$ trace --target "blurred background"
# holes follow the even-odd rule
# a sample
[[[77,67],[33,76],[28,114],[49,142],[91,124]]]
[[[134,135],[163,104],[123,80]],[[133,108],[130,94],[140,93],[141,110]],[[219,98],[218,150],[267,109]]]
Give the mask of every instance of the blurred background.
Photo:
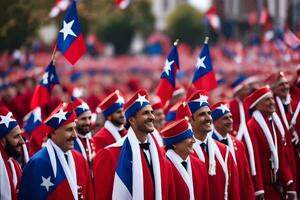
[[[73,95],[81,97],[87,101],[93,111],[104,97],[115,89],[119,89],[125,96],[129,95],[139,87],[146,87],[150,92],[154,92],[160,79],[166,57],[173,43],[176,39],[180,40],[178,47],[180,70],[177,74],[178,84],[186,88],[190,85],[197,58],[203,43],[205,35],[210,37],[209,44],[214,68],[220,86],[215,90],[215,102],[220,98],[230,98],[231,93],[226,89],[239,74],[267,76],[268,73],[281,70],[285,71],[292,79],[299,64],[300,34],[300,0],[131,0],[127,6],[120,8],[119,0],[77,0],[77,6],[80,23],[88,49],[85,55],[73,66],[58,53],[56,59],[56,68],[58,72],[61,84],[55,88],[52,93],[54,101],[67,100]],[[30,99],[36,84],[44,70],[49,63],[67,7],[69,1],[63,0],[0,0],[3,9],[0,13],[0,86],[2,102],[12,102],[23,97],[21,102],[14,105],[20,122],[29,110]],[[66,3],[61,7],[57,8],[61,2]]]

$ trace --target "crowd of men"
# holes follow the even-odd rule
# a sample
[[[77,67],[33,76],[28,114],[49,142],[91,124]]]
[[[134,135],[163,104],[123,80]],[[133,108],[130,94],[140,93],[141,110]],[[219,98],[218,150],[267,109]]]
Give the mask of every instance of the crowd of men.
[[[102,100],[98,106],[101,115],[105,120],[103,127],[96,131],[92,130],[92,112],[86,102],[79,98],[69,102],[62,102],[50,112],[43,122],[42,143],[31,143],[36,140],[22,134],[22,130],[12,112],[4,106],[0,107],[0,200],[31,199],[73,199],[80,200],[107,199],[184,200],[210,199],[214,200],[263,199],[269,200],[290,199],[300,199],[300,152],[299,142],[300,130],[300,71],[299,69],[295,82],[290,82],[283,72],[272,73],[267,79],[258,81],[255,77],[240,76],[232,84],[234,98],[216,102],[211,106],[207,91],[190,88],[186,93],[175,93],[169,105],[163,105],[158,98],[151,95],[144,89],[139,89],[131,96],[125,100],[121,93],[117,89]],[[30,159],[25,159],[27,147],[29,151]]]

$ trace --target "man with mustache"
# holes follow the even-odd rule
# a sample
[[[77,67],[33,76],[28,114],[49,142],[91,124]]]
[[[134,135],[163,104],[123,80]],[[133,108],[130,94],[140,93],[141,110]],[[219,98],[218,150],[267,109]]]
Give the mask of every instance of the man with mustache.
[[[124,102],[124,98],[119,94],[121,93],[117,90],[116,90],[104,99],[98,106],[101,110],[106,120],[104,124],[104,127],[99,130],[93,137],[95,145],[96,151],[97,152],[103,148],[115,142],[119,141],[122,137],[126,135],[127,131],[124,128],[125,120],[123,108]]]
[[[48,129],[48,139],[44,147],[33,156],[25,166],[23,170],[24,172],[22,176],[19,199],[42,199],[85,200],[93,200],[94,196],[88,163],[80,153],[73,149],[74,147],[74,141],[77,137],[75,120],[76,118],[72,103],[60,103],[44,122]]]
[[[80,152],[89,163],[90,165],[92,162],[92,160],[95,155],[95,151],[94,142],[92,138],[91,131],[91,122],[92,114],[88,106],[82,99],[78,98],[73,102],[73,106],[77,117],[76,125],[77,135],[78,136],[74,142],[74,148]]]
[[[15,159],[19,158],[21,154],[22,150],[22,146],[24,142],[21,135],[21,130],[15,119],[10,111],[5,107],[0,107],[0,199],[10,199],[15,200],[17,199],[20,182],[22,172],[20,167],[18,163]]]
[[[128,133],[123,139],[97,152],[93,165],[95,190],[102,190],[95,194],[96,199],[101,199],[105,200],[110,199],[116,200],[121,199],[141,199],[150,200],[174,199],[171,190],[171,182],[170,165],[165,159],[161,152],[158,144],[154,137],[151,133],[154,129],[154,119],[153,110],[149,102],[147,90],[141,89],[134,94],[124,106],[126,118],[129,126]]]

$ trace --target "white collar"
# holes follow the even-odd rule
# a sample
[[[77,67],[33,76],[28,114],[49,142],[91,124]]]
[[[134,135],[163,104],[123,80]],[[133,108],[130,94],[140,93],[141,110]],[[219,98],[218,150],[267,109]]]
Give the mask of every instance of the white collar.
[[[218,139],[220,141],[226,139],[224,140],[228,139],[228,134],[224,137],[215,129],[214,128],[214,132]]]

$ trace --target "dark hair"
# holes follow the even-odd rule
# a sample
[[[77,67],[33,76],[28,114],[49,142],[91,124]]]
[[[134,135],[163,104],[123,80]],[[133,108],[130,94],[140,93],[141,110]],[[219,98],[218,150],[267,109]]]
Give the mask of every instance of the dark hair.
[[[126,122],[124,126],[124,127],[127,131],[131,125],[128,119],[126,119]]]
[[[169,145],[164,147],[166,152],[170,149],[174,150],[174,149],[173,145]]]

